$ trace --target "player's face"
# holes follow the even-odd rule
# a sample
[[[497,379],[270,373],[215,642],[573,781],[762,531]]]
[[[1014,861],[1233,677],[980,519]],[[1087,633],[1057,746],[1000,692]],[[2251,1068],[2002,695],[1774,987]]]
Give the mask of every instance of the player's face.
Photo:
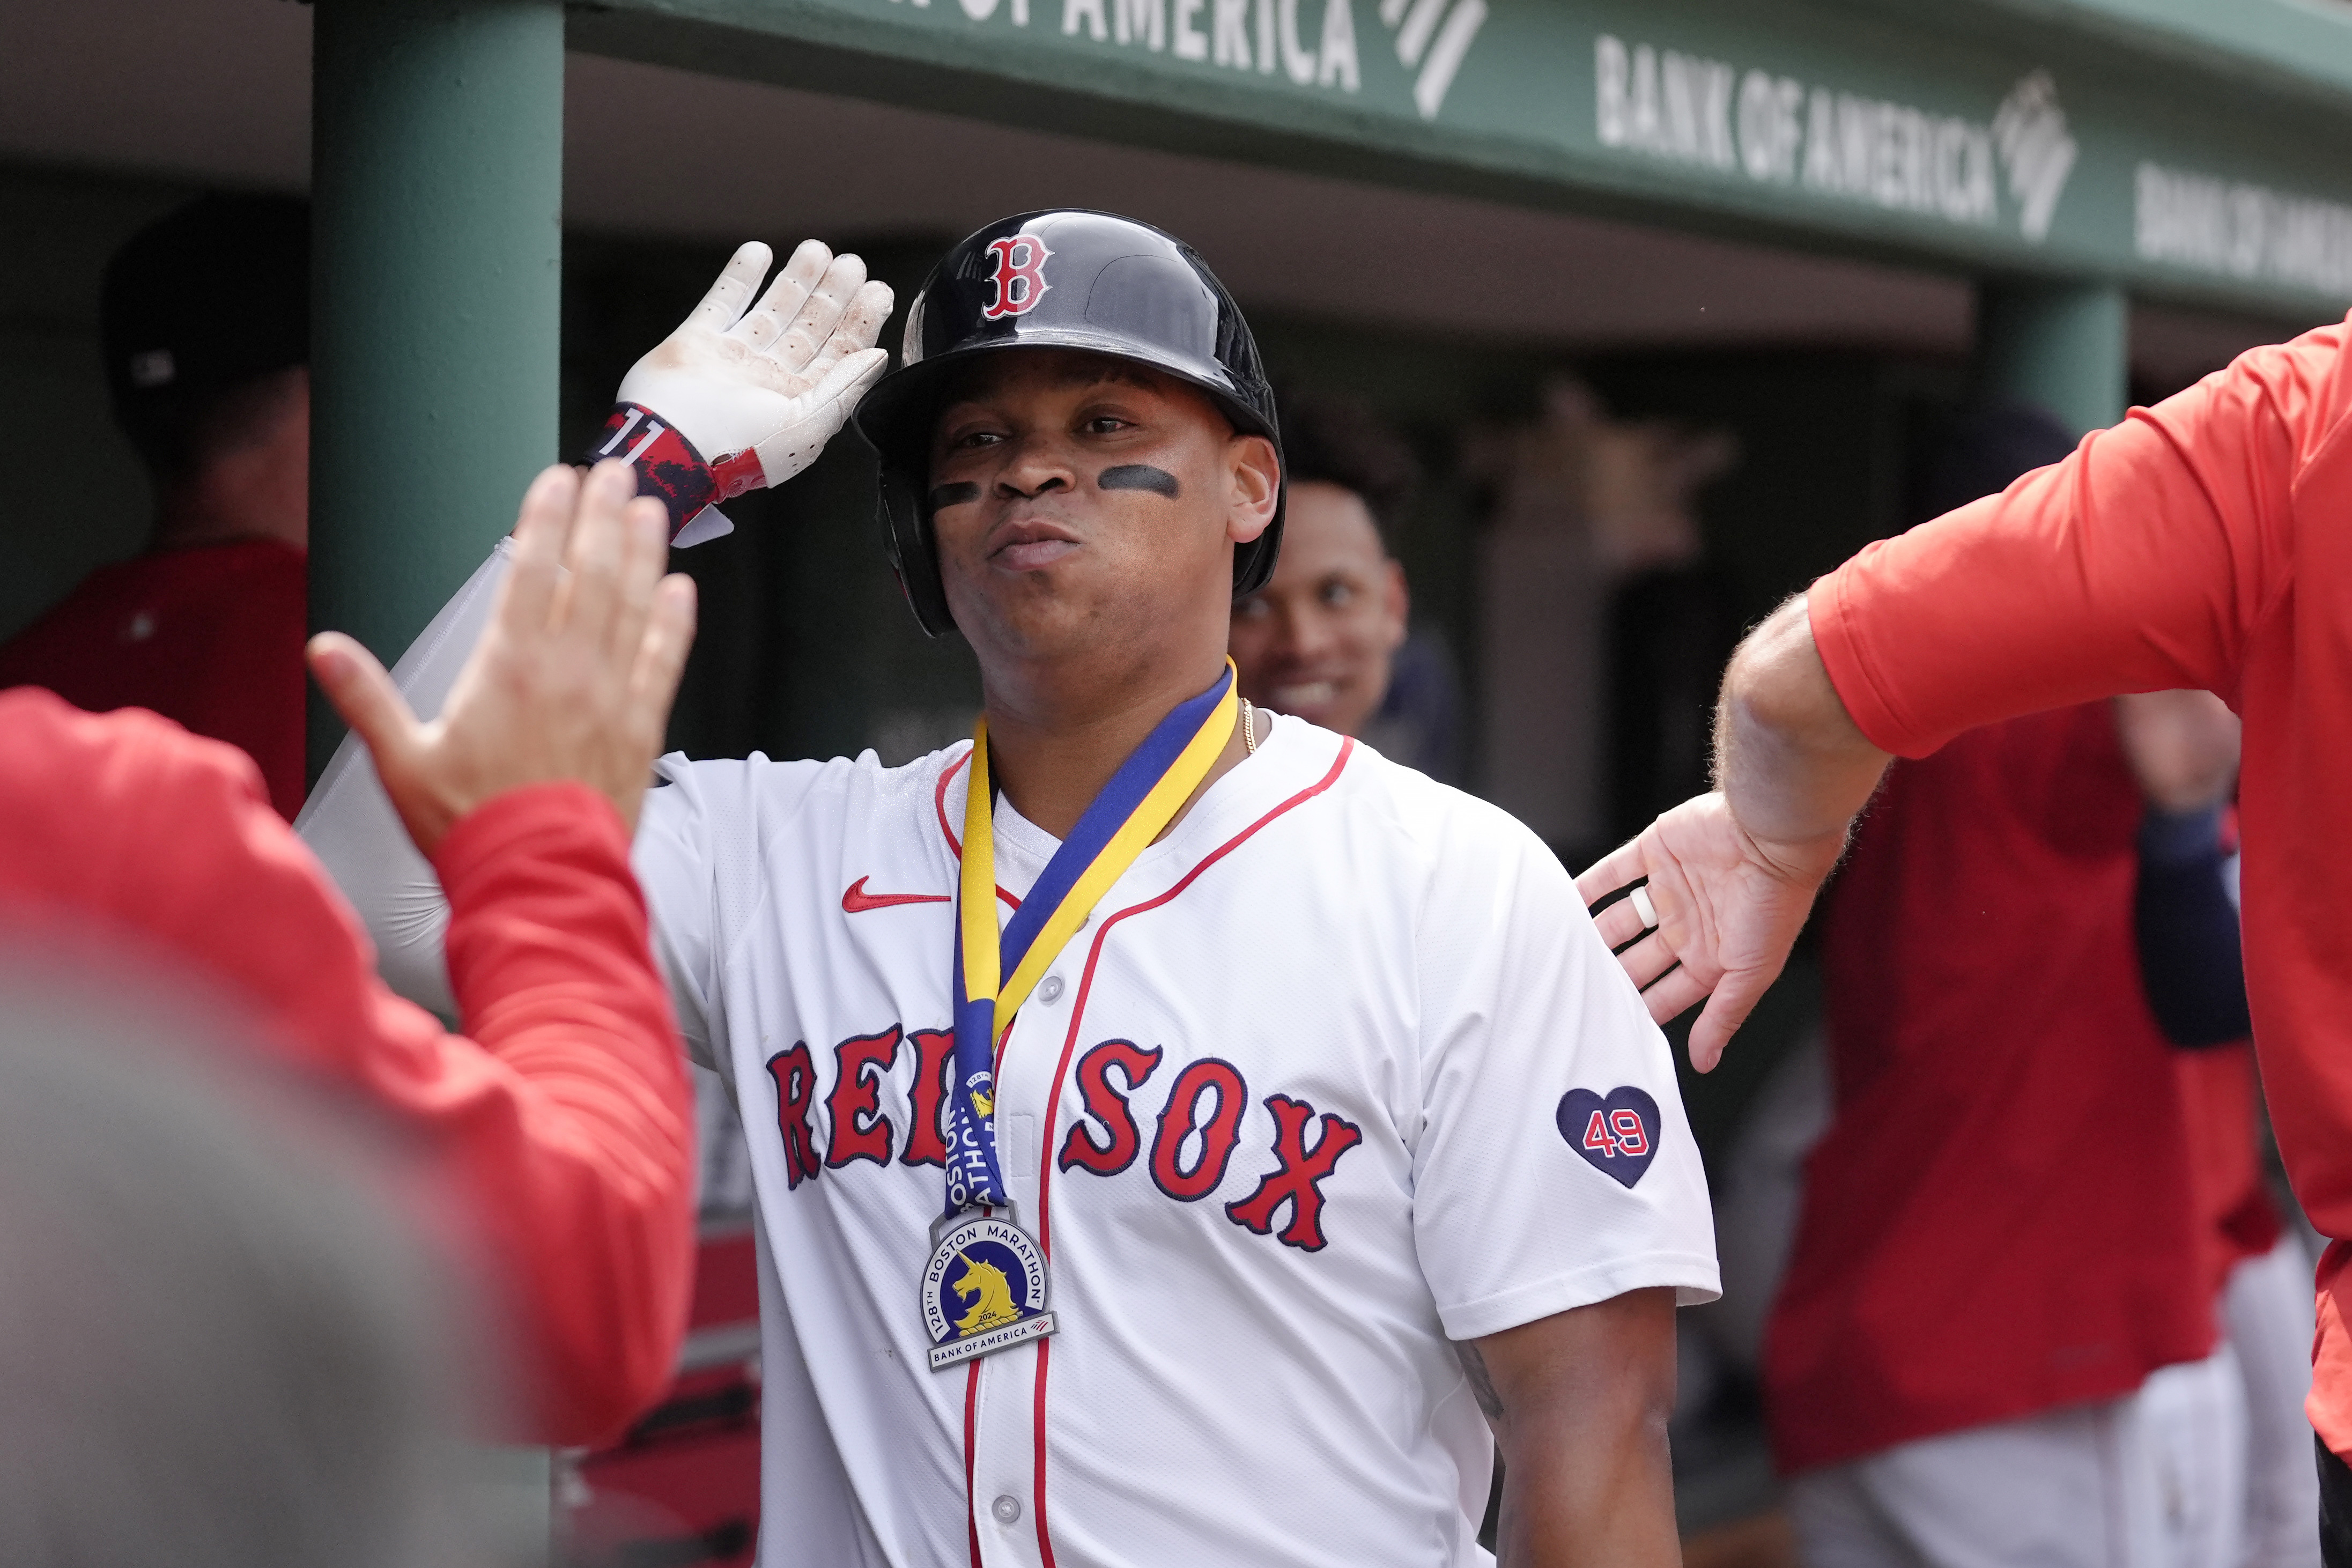
[[[943,584],[955,620],[986,667],[998,653],[1026,658],[1119,655],[1145,658],[1172,637],[1221,646],[1229,608],[1233,546],[1258,536],[1272,520],[1279,472],[1271,442],[1238,433],[1211,400],[1178,381],[1095,354],[1027,350],[994,356],[957,390],[934,426],[929,496]]]
[[[1387,554],[1369,510],[1356,492],[1331,483],[1309,481],[1295,484],[1290,490],[1282,551],[1275,575],[1265,589],[1234,606],[1230,644],[1244,696],[1274,710],[1291,714],[1342,734],[1356,734],[1386,694],[1393,655],[1405,637],[1408,606],[1403,569]]]

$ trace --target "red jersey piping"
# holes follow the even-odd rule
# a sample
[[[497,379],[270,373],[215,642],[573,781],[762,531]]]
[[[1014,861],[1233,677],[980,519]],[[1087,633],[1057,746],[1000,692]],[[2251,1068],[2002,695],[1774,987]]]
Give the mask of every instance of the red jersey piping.
[[[975,1358],[969,1363],[964,1406],[963,1438],[967,1501],[967,1523],[971,1568],[983,1568],[977,1530],[977,1517],[973,1489],[975,1460],[974,1450],[977,1386],[981,1367],[981,1358]]]
[[[943,771],[935,791],[935,806],[940,828],[954,857],[960,861],[961,854],[961,841],[951,828],[944,805],[944,798],[950,780],[969,759],[968,752]],[[1021,900],[1000,885],[997,889],[997,898],[1016,911],[1021,906]]]
[[[1051,1245],[1049,1201],[1059,1088],[1067,1074],[1102,949],[1112,927],[1130,916],[1155,910],[1180,896],[1206,870],[1276,818],[1327,791],[1337,782],[1352,753],[1353,739],[1345,739],[1332,764],[1321,780],[1283,801],[1199,860],[1168,890],[1143,902],[1118,910],[1102,921],[1089,948],[1064,1045],[1052,1081],[1055,1089],[1040,1144],[1037,1242],[1041,1252],[1050,1263]],[[1038,1341],[1033,1423],[1034,1452],[1033,1503],[1041,1559],[1045,1568],[1055,1568],[1045,1505],[1047,1458],[1046,1409],[1050,1339]]]

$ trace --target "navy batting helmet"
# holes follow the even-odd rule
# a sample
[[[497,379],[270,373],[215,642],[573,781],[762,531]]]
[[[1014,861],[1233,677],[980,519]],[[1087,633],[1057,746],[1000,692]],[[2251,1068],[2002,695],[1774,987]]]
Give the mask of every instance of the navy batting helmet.
[[[880,519],[887,552],[917,619],[928,635],[937,637],[953,627],[940,575],[927,494],[929,443],[943,394],[956,369],[978,356],[1013,349],[1044,347],[1098,353],[1155,369],[1207,393],[1239,429],[1280,444],[1275,403],[1254,339],[1231,295],[1190,247],[1150,225],[1097,211],[1065,209],[1018,215],[986,226],[954,247],[933,269],[908,310],[900,367],[877,384],[855,410],[854,426],[880,457]],[[1279,492],[1273,523],[1234,553],[1234,591],[1237,597],[1262,587],[1273,573],[1282,531],[1284,499]]]

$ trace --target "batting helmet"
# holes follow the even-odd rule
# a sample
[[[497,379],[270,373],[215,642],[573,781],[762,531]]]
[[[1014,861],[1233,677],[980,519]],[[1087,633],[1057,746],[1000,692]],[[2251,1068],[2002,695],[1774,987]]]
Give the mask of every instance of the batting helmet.
[[[880,380],[856,407],[853,424],[880,458],[880,520],[887,553],[919,624],[933,637],[953,627],[940,574],[927,491],[931,430],[948,384],[959,367],[981,355],[1023,348],[1050,348],[1097,353],[1150,367],[1207,393],[1239,429],[1280,444],[1275,404],[1254,339],[1231,295],[1188,245],[1149,225],[1102,212],[1067,209],[1022,214],[987,226],[955,246],[934,268],[908,310],[900,368]],[[1285,499],[1279,490],[1274,520],[1262,535],[1235,551],[1233,590],[1237,597],[1261,588],[1273,574],[1282,530]]]

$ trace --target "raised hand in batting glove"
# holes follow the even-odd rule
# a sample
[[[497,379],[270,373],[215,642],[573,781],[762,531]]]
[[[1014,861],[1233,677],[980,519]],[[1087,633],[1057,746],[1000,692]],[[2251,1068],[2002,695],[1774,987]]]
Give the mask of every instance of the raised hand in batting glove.
[[[621,383],[615,406],[589,458],[624,458],[636,470],[640,493],[665,501],[674,546],[689,545],[730,531],[715,503],[755,489],[779,485],[812,463],[886,366],[887,353],[873,346],[894,305],[888,286],[866,279],[863,261],[811,240],[803,243],[755,304],[751,304],[772,258],[768,247],[754,240],[740,247],[699,304],[671,335],[639,360]]]

